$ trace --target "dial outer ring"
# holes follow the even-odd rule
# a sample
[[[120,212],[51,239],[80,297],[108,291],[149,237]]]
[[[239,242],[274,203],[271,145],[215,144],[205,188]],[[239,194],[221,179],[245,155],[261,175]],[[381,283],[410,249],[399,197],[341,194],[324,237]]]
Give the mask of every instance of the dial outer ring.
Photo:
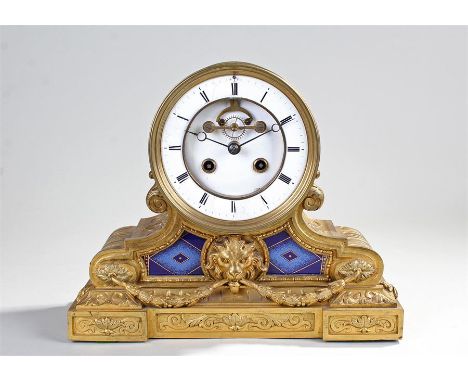
[[[312,185],[318,169],[320,152],[319,134],[313,116],[304,101],[290,85],[273,72],[259,66],[242,62],[225,62],[206,67],[192,74],[179,83],[166,97],[154,117],[150,134],[149,145],[149,157],[151,169],[155,179],[163,196],[173,208],[179,212],[188,224],[200,230],[219,234],[248,232],[257,234],[266,231],[287,221],[293,214],[295,209],[301,204]],[[189,90],[200,83],[209,79],[227,75],[246,75],[262,80],[276,87],[288,97],[298,111],[302,119],[306,130],[308,143],[308,155],[304,174],[300,182],[289,198],[282,204],[273,210],[262,216],[246,220],[233,221],[214,218],[201,213],[186,203],[172,187],[165,173],[162,163],[161,144],[162,132],[169,113],[178,100]]]

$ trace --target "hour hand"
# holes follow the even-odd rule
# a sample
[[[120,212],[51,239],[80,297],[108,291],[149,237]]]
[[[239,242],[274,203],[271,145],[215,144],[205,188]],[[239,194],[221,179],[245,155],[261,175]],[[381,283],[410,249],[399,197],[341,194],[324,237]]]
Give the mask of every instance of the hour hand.
[[[227,147],[229,146],[223,143],[212,139],[207,137],[207,134],[204,132],[200,132],[198,133],[190,131],[186,131],[189,133],[195,136],[196,136],[197,140],[201,142],[205,141],[206,140],[216,143],[225,147]]]

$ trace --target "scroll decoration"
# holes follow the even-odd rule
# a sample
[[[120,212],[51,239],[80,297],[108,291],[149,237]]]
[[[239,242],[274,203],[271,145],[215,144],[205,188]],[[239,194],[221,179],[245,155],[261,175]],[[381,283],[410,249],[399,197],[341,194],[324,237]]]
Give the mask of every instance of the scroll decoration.
[[[353,281],[360,275],[357,271],[355,275],[347,277],[344,279],[334,281],[330,283],[325,287],[308,293],[292,293],[277,288],[266,286],[247,280],[241,280],[241,283],[256,290],[261,296],[269,299],[279,305],[282,305],[294,307],[304,307],[311,306],[324,301],[328,301],[335,294],[343,290],[348,283]]]
[[[280,305],[284,305],[294,307],[302,307],[311,306],[321,302],[328,301],[331,297],[340,292],[351,282],[358,282],[368,278],[374,274],[375,270],[373,266],[365,261],[361,259],[351,261],[343,266],[340,273],[344,278],[331,282],[325,287],[306,293],[292,293],[272,287],[261,285],[251,280],[242,279],[241,283],[256,290],[262,296]]]
[[[293,293],[269,286],[262,285],[255,281],[266,271],[266,256],[257,240],[247,236],[239,235],[217,237],[210,245],[206,253],[204,270],[214,281],[211,285],[198,288],[189,292],[180,290],[176,293],[169,291],[164,295],[158,294],[155,289],[149,290],[127,282],[118,277],[112,277],[112,281],[134,296],[144,304],[160,308],[175,308],[193,305],[210,296],[217,289],[227,284],[232,293],[238,293],[240,285],[254,289],[262,296],[278,304],[293,307],[303,307],[310,306],[327,301],[336,294],[344,290],[347,284],[361,281],[370,277],[375,273],[375,267],[362,259],[349,261],[341,267],[339,273],[344,278],[330,282],[327,286],[305,293]]]
[[[170,290],[164,295],[160,295],[154,291],[149,291],[134,284],[122,282],[117,279],[113,278],[114,283],[124,288],[128,292],[144,304],[160,308],[176,308],[190,306],[195,304],[211,295],[214,291],[228,282],[227,280],[219,280],[208,286],[201,287],[189,292],[185,292],[181,290],[174,294]]]
[[[122,262],[107,262],[109,261],[98,264],[92,272],[96,280],[95,284],[106,286],[110,286],[114,283],[113,280],[115,279],[121,282],[135,282],[138,278],[138,272],[134,265]]]

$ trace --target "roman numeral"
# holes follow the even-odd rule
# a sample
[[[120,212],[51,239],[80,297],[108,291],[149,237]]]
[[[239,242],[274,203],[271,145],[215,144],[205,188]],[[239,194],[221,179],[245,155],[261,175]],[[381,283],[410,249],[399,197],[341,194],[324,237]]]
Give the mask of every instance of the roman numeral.
[[[282,181],[287,184],[290,184],[291,180],[291,178],[290,178],[282,173],[281,173],[278,178]]]
[[[263,202],[267,205],[268,205],[268,203],[261,194],[260,196]]]
[[[238,83],[231,83],[232,96],[233,95],[238,95]]]
[[[181,150],[181,146],[179,145],[177,146],[169,146],[169,150]]]
[[[290,152],[298,152],[300,151],[300,147],[288,147],[287,151]]]
[[[266,96],[268,92],[269,91],[266,91],[260,101],[262,103]]]
[[[178,176],[176,177],[178,178],[176,178],[179,183],[181,183],[185,181],[188,177],[188,172],[186,172]]]
[[[289,116],[280,121],[280,125],[282,126],[286,124],[292,120],[293,119],[292,116]]]
[[[231,201],[231,211],[232,213],[236,213],[236,208],[235,201]]]
[[[190,120],[186,118],[179,115],[177,115],[177,117],[183,120],[188,121]]]
[[[205,192],[199,202],[201,205],[205,205],[208,198],[208,194]]]
[[[209,99],[206,94],[205,91],[201,91],[200,94],[205,101],[206,102],[208,103],[209,101]]]

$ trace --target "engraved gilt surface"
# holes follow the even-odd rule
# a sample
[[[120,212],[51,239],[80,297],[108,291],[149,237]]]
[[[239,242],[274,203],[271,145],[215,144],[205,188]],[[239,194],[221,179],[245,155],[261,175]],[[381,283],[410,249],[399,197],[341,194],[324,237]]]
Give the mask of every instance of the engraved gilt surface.
[[[105,306],[106,308],[110,306],[121,308],[141,308],[141,304],[136,301],[133,297],[124,291],[120,290],[108,290],[96,289],[88,288],[84,293],[80,293],[76,300],[77,305],[77,309],[86,309],[89,307],[100,307]]]
[[[314,314],[296,314],[292,313],[280,314],[244,313],[217,313],[215,314],[160,314],[158,319],[159,323],[158,328],[162,331],[179,331],[183,330],[198,331],[262,331],[266,330],[271,331],[281,331],[285,329],[292,331],[299,331],[312,330],[314,327]]]
[[[103,250],[115,249],[124,247],[124,240],[132,235],[133,232],[135,228],[134,226],[126,226],[128,227],[123,227],[118,229],[111,234],[104,245],[102,249]]]
[[[348,240],[349,247],[350,246],[355,247],[359,247],[368,249],[372,249],[372,248],[361,232],[353,228],[340,226],[336,226],[336,229],[344,235]]]
[[[110,336],[138,336],[143,334],[143,323],[141,317],[120,317],[105,316],[101,317],[75,317],[73,323],[74,335],[93,336],[99,335]]]
[[[348,277],[356,273],[357,270],[359,270],[359,274],[356,279],[356,281],[361,281],[370,277],[375,273],[375,267],[371,264],[361,259],[357,259],[348,262],[341,266],[338,272],[342,277]]]
[[[380,316],[366,315],[335,316],[331,316],[329,319],[329,334],[343,334],[347,335],[360,334],[376,334],[383,333],[388,334],[393,333],[397,334],[398,328],[397,322],[398,318],[397,316]]]
[[[122,282],[132,281],[136,278],[136,273],[133,267],[127,264],[111,263],[105,263],[99,266],[95,271],[95,275],[101,280],[108,285],[112,285],[112,279],[116,279]]]
[[[393,296],[382,291],[376,290],[346,290],[337,296],[330,304],[337,305],[396,305],[396,299],[393,298]]]
[[[161,293],[160,291],[142,288],[135,284],[122,282],[116,279],[113,279],[114,283],[125,288],[125,290],[135,297],[144,304],[148,306],[152,306],[160,308],[175,308],[189,306],[193,305],[208,297],[217,289],[225,284],[228,280],[220,280],[215,282],[210,285],[197,288],[187,292],[181,289],[176,293],[172,294],[170,290],[167,290],[165,294]]]

